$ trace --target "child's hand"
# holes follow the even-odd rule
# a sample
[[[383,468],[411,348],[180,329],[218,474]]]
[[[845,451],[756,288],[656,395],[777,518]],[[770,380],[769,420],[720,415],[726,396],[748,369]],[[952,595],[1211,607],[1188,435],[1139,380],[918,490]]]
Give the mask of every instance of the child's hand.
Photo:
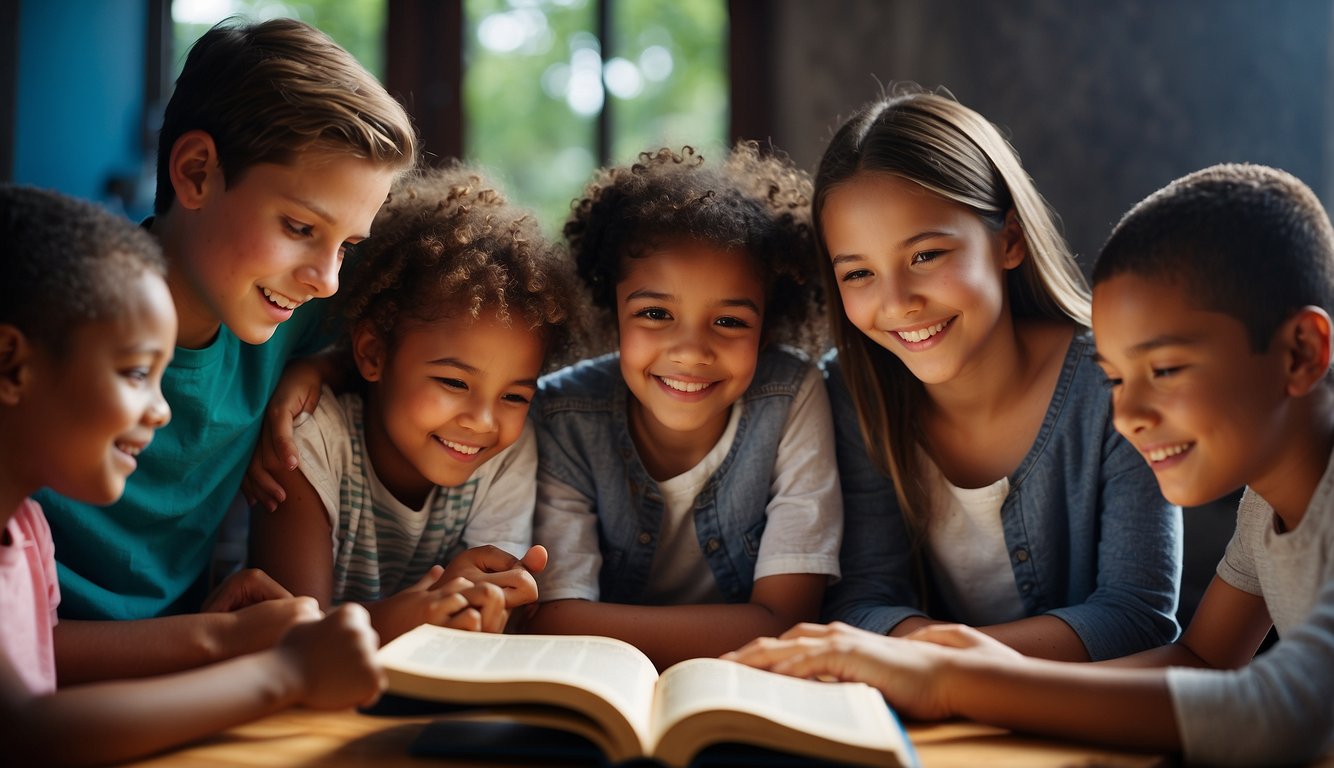
[[[907,639],[934,643],[938,645],[967,650],[972,653],[985,654],[998,658],[1008,658],[1015,659],[1022,658],[1022,654],[988,635],[970,626],[958,624],[932,624],[920,628],[904,636]]]
[[[211,636],[213,655],[215,659],[224,659],[271,648],[291,629],[300,624],[315,622],[321,619],[323,615],[314,597],[289,597],[281,599],[271,599],[235,610],[220,616],[221,630]]]
[[[828,625],[798,624],[778,638],[760,638],[722,657],[755,667],[802,678],[825,678],[866,683],[878,689],[896,709],[908,716],[923,719],[939,719],[953,715],[945,698],[949,686],[948,671],[952,661],[963,655],[960,651],[931,643],[888,637],[835,622]]]
[[[380,634],[382,641],[386,642],[421,624],[426,623],[471,631],[500,632],[508,620],[503,590],[492,584],[476,584],[466,579],[445,575],[444,568],[437,563],[418,582],[394,595],[369,605],[374,623]]]
[[[283,638],[278,649],[298,677],[299,703],[317,709],[333,709],[351,706],[367,706],[375,702],[385,685],[384,673],[376,662],[375,655],[379,642],[365,609],[355,604],[346,604],[331,612],[320,621],[293,627]]]
[[[201,612],[228,612],[269,600],[292,598],[292,594],[260,569],[248,568],[236,572],[228,576],[206,599],[201,608]]]
[[[463,578],[475,583],[491,583],[504,590],[505,608],[510,609],[535,602],[538,595],[537,585],[532,575],[544,569],[548,561],[547,549],[539,545],[531,547],[520,560],[495,546],[485,545],[469,549],[456,556],[445,570],[445,578]]]
[[[293,421],[302,413],[313,413],[320,399],[323,380],[320,368],[309,360],[295,360],[288,364],[277,385],[266,409],[259,439],[240,489],[251,508],[259,506],[271,512],[286,498],[283,487],[273,476],[280,472],[296,470],[298,463],[298,454],[294,438]]]

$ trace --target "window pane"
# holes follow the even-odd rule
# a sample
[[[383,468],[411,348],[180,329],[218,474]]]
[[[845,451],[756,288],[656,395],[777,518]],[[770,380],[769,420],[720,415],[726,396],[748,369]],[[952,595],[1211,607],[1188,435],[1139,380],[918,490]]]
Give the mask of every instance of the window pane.
[[[606,0],[610,24],[610,48],[596,38],[598,0],[465,0],[464,139],[465,155],[496,175],[514,200],[536,210],[549,233],[559,233],[572,201],[601,162],[597,155],[599,112],[609,107],[609,163],[628,162],[642,151],[660,146],[722,146],[727,133],[726,8],[725,0]]]
[[[464,52],[464,155],[498,178],[513,201],[536,210],[548,233],[557,233],[573,198],[596,167],[596,120],[603,103],[600,45],[594,34],[597,8],[590,0],[466,0]]]
[[[384,35],[386,16],[386,0],[304,0],[289,2],[274,0],[172,0],[173,29],[172,82],[178,76],[189,48],[195,40],[217,22],[232,15],[239,15],[250,21],[258,21],[281,17],[297,18],[319,28],[352,54],[369,71],[383,82],[384,58]]]
[[[618,163],[630,161],[641,151],[666,145],[678,149],[687,143],[704,151],[723,147],[728,129],[727,51],[728,15],[724,0],[675,0],[669,4],[654,0],[616,0],[609,4],[612,54],[606,64],[605,81],[611,98],[611,160]]]

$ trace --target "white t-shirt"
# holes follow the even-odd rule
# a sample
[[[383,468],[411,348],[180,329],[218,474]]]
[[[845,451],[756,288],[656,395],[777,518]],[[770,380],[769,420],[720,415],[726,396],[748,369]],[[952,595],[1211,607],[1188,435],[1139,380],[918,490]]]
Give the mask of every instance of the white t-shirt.
[[[841,537],[841,496],[834,451],[831,410],[820,371],[811,366],[793,401],[778,449],[771,481],[766,523],[757,558],[753,579],[782,574],[813,573],[838,578]],[[709,454],[695,467],[658,485],[665,500],[663,527],[647,592],[659,600],[689,605],[685,597],[695,595],[719,597],[715,581],[701,553],[690,514],[695,497],[730,450],[742,405],[740,401],[733,405],[728,428]],[[567,513],[575,509],[592,510],[596,500],[586,499],[570,486],[542,472],[538,485],[537,515],[554,514],[574,523],[544,528],[545,544],[552,553],[551,561],[538,578],[541,601],[575,598],[598,601],[601,558],[594,514],[574,516]]]
[[[1235,588],[1262,597],[1281,640],[1240,670],[1168,669],[1167,680],[1186,758],[1193,762],[1238,765],[1292,763],[1334,750],[1334,456],[1296,529],[1279,534],[1272,507],[1248,488],[1239,505],[1236,531],[1216,572],[1220,578]]]
[[[1010,562],[1001,516],[1001,509],[1010,489],[1008,476],[984,487],[968,489],[953,485],[929,458],[923,457],[932,493],[932,509],[928,527],[927,550],[934,582],[951,615],[963,623],[973,626],[984,626],[1018,620],[1027,615],[1018,590]]]
[[[329,518],[334,558],[334,602],[379,600],[412,585],[436,563],[445,565],[463,549],[491,543],[520,558],[530,546],[536,483],[537,449],[532,427],[527,423],[516,442],[479,466],[466,482],[453,488],[435,487],[418,510],[400,503],[380,482],[366,453],[362,400],[355,392],[336,396],[326,388],[314,413],[301,415],[294,424],[301,468],[321,498]]]

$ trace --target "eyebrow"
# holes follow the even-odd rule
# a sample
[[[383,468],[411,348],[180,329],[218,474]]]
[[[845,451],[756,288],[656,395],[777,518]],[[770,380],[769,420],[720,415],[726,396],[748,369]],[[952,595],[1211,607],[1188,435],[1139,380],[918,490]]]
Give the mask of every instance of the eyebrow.
[[[296,204],[306,209],[317,217],[323,220],[326,224],[334,221],[332,215],[319,205],[306,199],[292,195],[286,195],[287,199]],[[370,237],[370,232],[362,232],[347,239],[355,239],[364,240]]]
[[[478,375],[482,372],[477,368],[457,358],[451,357],[447,357],[429,361],[428,365],[435,365],[453,367],[472,375]],[[517,385],[531,387],[535,389],[538,381],[534,378],[518,379],[511,383]]]
[[[658,292],[645,289],[640,289],[627,294],[626,301],[641,299],[664,301],[670,301],[676,298],[673,294]],[[761,310],[758,304],[749,298],[726,298],[719,302],[721,306],[748,308],[757,314],[761,314]]]
[[[901,242],[898,246],[899,249],[906,248],[922,241],[937,237],[947,237],[954,236],[954,233],[945,231],[935,230],[929,230],[917,234],[910,237]],[[866,260],[864,255],[853,253],[855,254],[841,254],[831,258],[831,265],[836,266],[846,262]]]
[[[1166,347],[1185,346],[1193,346],[1199,342],[1199,338],[1195,336],[1164,334],[1132,346],[1126,352],[1127,357],[1134,358],[1155,350]],[[1094,361],[1101,363],[1106,362],[1106,358],[1096,352],[1093,356]]]

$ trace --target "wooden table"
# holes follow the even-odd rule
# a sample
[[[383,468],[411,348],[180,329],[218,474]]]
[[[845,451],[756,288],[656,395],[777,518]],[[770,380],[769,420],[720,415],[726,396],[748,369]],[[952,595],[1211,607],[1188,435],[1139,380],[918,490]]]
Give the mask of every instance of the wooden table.
[[[465,765],[459,762],[409,756],[407,747],[433,715],[368,715],[353,711],[319,712],[294,708],[228,731],[198,743],[131,765],[158,768],[230,768],[240,766],[376,766],[380,768]],[[1058,741],[1018,736],[1003,729],[962,722],[907,727],[924,768],[1050,768],[1070,766],[1109,768],[1146,768],[1172,765],[1172,759],[1162,755],[1112,750]],[[483,763],[491,768],[497,763]]]

